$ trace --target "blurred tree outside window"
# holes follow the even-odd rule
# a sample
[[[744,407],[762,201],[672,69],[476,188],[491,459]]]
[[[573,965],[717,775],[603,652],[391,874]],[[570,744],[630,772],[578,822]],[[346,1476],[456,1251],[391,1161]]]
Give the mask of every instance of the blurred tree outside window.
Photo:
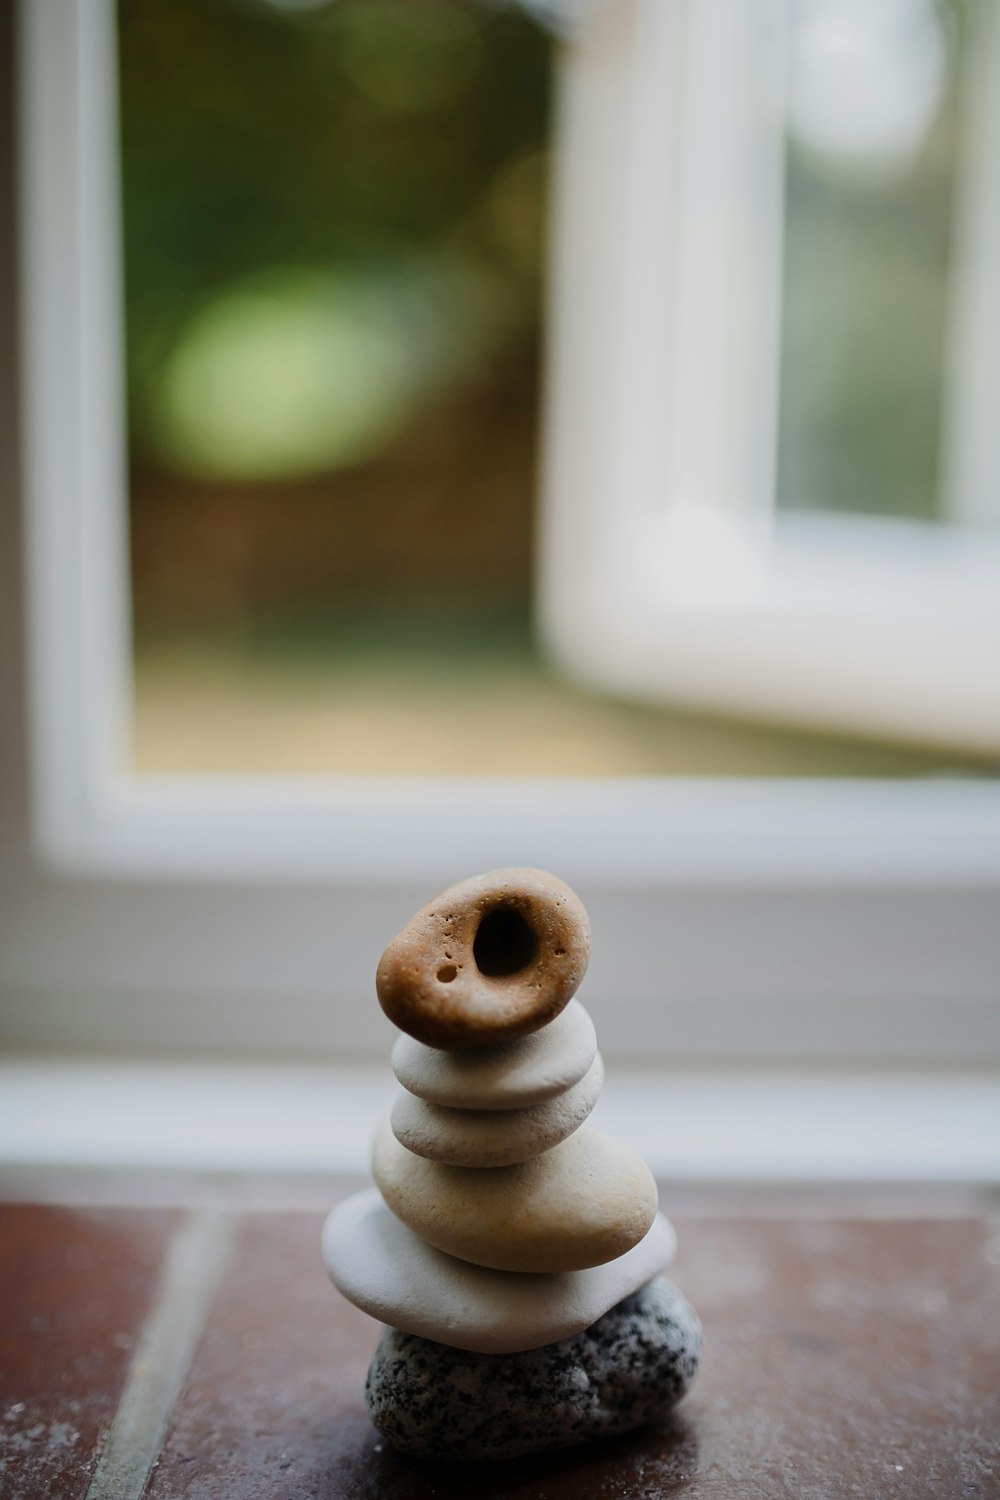
[[[476,0],[118,0],[135,658],[134,766],[141,771],[577,774],[916,774],[952,766],[941,754],[715,721],[594,696],[558,680],[539,657],[531,630],[546,220],[556,42],[528,5]],[[905,0],[896,33],[867,39],[894,59],[886,119],[847,139],[834,47],[821,34],[836,6],[800,1],[794,13],[789,172],[779,503],[933,514],[963,5]]]

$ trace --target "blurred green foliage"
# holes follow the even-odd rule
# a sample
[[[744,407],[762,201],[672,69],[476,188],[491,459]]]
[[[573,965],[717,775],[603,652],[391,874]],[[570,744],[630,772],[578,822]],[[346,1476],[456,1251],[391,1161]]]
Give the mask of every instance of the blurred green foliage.
[[[428,359],[407,362],[426,385],[430,364],[461,347],[467,367],[492,356],[498,345],[536,337],[544,177],[536,165],[547,138],[550,62],[548,38],[515,6],[478,5],[474,0],[336,0],[302,9],[260,0],[119,0],[120,66],[129,392],[134,458],[203,470],[198,451],[186,456],[171,435],[171,360],[214,301],[234,292],[275,298],[275,274],[292,290],[291,320],[302,312],[301,286],[319,287],[317,310],[375,286],[393,315],[393,290],[403,284],[411,315],[404,333],[411,343],[426,342]],[[343,361],[365,379],[356,321],[343,332]],[[412,306],[417,282],[428,310],[424,329],[413,326]],[[377,344],[386,335],[361,307]],[[213,400],[211,371],[202,382],[204,401]]]

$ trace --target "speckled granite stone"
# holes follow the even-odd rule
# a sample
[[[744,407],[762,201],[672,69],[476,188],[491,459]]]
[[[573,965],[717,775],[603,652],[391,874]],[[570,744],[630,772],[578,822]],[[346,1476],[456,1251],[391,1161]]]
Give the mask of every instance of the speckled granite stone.
[[[366,1384],[366,1401],[372,1420],[394,1447],[410,1454],[456,1460],[495,1460],[566,1447],[629,1431],[665,1412],[685,1395],[695,1376],[701,1348],[701,1329],[692,1308],[673,1284],[658,1278],[615,1306],[587,1330],[567,1340],[511,1356],[468,1353],[387,1327],[373,1358]]]

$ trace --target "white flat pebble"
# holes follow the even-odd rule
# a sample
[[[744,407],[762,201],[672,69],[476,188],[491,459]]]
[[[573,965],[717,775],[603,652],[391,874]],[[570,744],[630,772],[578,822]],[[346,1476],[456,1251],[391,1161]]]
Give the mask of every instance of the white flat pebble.
[[[590,1269],[554,1274],[529,1274],[491,1270],[461,1262],[427,1244],[394,1217],[373,1188],[348,1198],[330,1213],[323,1230],[323,1256],[330,1276],[342,1293],[363,1311],[394,1328],[461,1349],[484,1353],[511,1353],[539,1347],[580,1333],[624,1298],[658,1275],[674,1257],[676,1241],[671,1224],[659,1213],[644,1238],[618,1259]]]
[[[422,1157],[455,1166],[493,1168],[516,1164],[540,1155],[568,1137],[588,1118],[599,1096],[605,1073],[599,1053],[583,1078],[564,1093],[531,1108],[505,1111],[457,1109],[432,1104],[401,1091],[390,1116],[395,1138],[410,1151]]]
[[[578,1083],[592,1065],[598,1049],[593,1022],[579,1001],[573,999],[552,1022],[530,1035],[508,1043],[471,1051],[441,1051],[401,1034],[393,1047],[392,1064],[397,1080],[409,1092],[433,1104],[460,1109],[491,1110],[524,1109],[542,1103]]]

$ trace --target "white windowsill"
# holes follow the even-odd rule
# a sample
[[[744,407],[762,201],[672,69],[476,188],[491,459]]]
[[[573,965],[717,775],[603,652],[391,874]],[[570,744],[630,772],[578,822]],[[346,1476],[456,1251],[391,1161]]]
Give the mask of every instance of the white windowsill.
[[[989,1183],[1000,1179],[1000,1075],[996,1072],[746,1072],[713,1070],[639,1072],[613,1066],[593,1120],[602,1130],[639,1151],[659,1176],[678,1181]],[[388,1066],[231,1065],[8,1056],[0,1061],[0,1170],[59,1168],[309,1173],[365,1172],[373,1127],[396,1089]]]

